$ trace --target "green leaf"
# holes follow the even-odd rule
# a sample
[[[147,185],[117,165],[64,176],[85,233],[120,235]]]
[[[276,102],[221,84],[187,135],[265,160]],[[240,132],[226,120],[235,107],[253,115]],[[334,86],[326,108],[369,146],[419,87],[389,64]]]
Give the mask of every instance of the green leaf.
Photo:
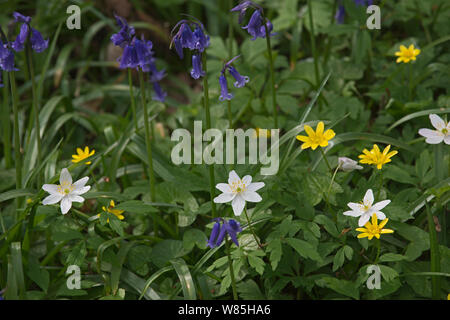
[[[309,243],[303,240],[292,238],[287,238],[286,241],[289,245],[295,249],[301,256],[307,259],[311,259],[318,262],[322,262],[322,259],[315,248]]]
[[[138,200],[129,200],[131,201],[126,201],[121,203],[114,207],[116,208],[114,209],[123,210],[129,213],[143,213],[154,212],[158,212],[158,210],[154,207],[142,201]]]
[[[281,240],[279,239],[274,239],[268,242],[267,250],[271,253],[270,254],[269,258],[271,263],[272,269],[274,271],[275,271],[282,256],[282,247]]]
[[[183,242],[176,240],[163,240],[153,247],[152,254],[151,252],[152,262],[159,268],[164,267],[169,261],[183,256],[186,252],[183,246]]]
[[[336,225],[331,219],[324,215],[318,215],[314,217],[314,222],[315,222],[324,226],[325,230],[334,237],[338,238],[340,234],[339,233],[336,227]]]
[[[253,251],[249,253],[247,257],[250,265],[253,268],[261,275],[263,275],[264,271],[265,262],[255,254],[258,251]]]
[[[26,196],[31,196],[35,195],[36,191],[31,189],[15,189],[17,190],[13,190],[5,192],[0,194],[0,202],[2,202],[13,199]]]
[[[334,272],[340,268],[343,264],[345,259],[344,252],[344,248],[340,248],[335,255],[333,261],[333,266],[332,271]]]
[[[407,257],[403,255],[392,253],[386,253],[381,256],[379,260],[381,262],[395,262],[405,260],[407,259]]]
[[[196,293],[196,289],[190,272],[188,267],[183,259],[177,258],[179,259],[174,259],[170,261],[176,272],[180,281],[184,296],[184,300],[196,300],[197,298]]]
[[[245,300],[264,300],[266,299],[264,295],[262,293],[257,284],[254,280],[248,279],[250,280],[243,281],[237,284],[236,286],[240,297]]]
[[[359,291],[358,286],[354,283],[346,280],[342,280],[335,278],[329,277],[325,277],[323,278],[315,281],[318,285],[323,287],[324,286],[329,288],[339,293],[352,298],[359,300]]]
[[[183,238],[183,246],[185,250],[189,251],[193,249],[196,244],[198,248],[199,248],[203,250],[206,249],[207,245],[207,238],[206,236],[201,230],[197,229],[189,229],[184,233]]]
[[[84,240],[82,240],[72,248],[69,254],[66,259],[66,265],[76,265],[81,267],[82,264],[87,254],[86,244]]]
[[[27,276],[33,281],[45,292],[47,292],[49,285],[50,279],[50,275],[48,271],[40,267],[39,262],[38,263],[37,259],[29,259],[28,269],[27,272]]]

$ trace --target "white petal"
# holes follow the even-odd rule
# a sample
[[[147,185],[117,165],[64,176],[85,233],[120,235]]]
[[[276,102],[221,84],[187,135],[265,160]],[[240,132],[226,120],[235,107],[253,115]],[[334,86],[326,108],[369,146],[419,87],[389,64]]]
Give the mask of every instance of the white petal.
[[[255,192],[256,191],[260,189],[265,186],[265,183],[263,182],[257,182],[253,183],[250,183],[252,184],[248,185],[246,190],[249,191]]]
[[[84,186],[84,187],[77,189],[75,189],[70,193],[76,195],[81,195],[89,191],[91,187],[92,186]]]
[[[444,139],[445,143],[448,145],[450,145],[450,135],[448,134],[447,134]]]
[[[349,208],[350,208],[354,211],[360,212],[360,214],[364,213],[364,210],[362,209],[362,205],[358,203],[353,203],[351,202],[347,204]]]
[[[228,184],[238,183],[240,180],[239,176],[237,174],[233,169],[229,174]]]
[[[217,190],[218,189],[222,192],[227,193],[231,193],[232,191],[229,185],[225,183],[220,183],[216,185]]]
[[[363,226],[370,220],[371,216],[368,214],[363,214],[360,218],[358,222],[358,224],[361,228]]]
[[[70,209],[72,205],[72,202],[71,202],[69,197],[65,196],[61,201],[61,208],[62,214],[66,214]]]
[[[232,193],[223,193],[213,199],[214,203],[224,203],[229,202],[234,199],[236,195]]]
[[[368,189],[364,197],[363,201],[364,205],[369,207],[373,204],[374,200],[374,198],[373,194],[372,189]]]
[[[42,187],[43,190],[51,194],[59,193],[58,192],[58,185],[54,184],[44,184]]]
[[[243,182],[245,186],[247,186],[251,184],[252,178],[250,175],[247,175],[243,177],[242,182]]]
[[[444,139],[444,135],[442,133],[435,130],[425,129],[420,129],[418,133],[422,136],[425,137],[426,137],[426,143],[433,144],[437,144],[441,143]]]
[[[378,219],[381,220],[387,219],[386,218],[386,217],[384,213],[379,211],[374,214],[376,214]]]
[[[434,114],[430,114],[429,117],[432,124],[436,129],[440,131],[446,127],[446,125],[443,119],[438,116],[439,115]]]
[[[85,186],[86,184],[89,179],[89,177],[85,177],[83,178],[82,178],[76,181],[73,185],[75,188],[75,189],[79,189]]]
[[[356,217],[361,216],[362,213],[359,211],[347,211],[343,212],[344,215],[349,216]]]
[[[240,216],[245,206],[245,200],[239,195],[235,197],[232,202],[233,211],[236,216]]]
[[[257,192],[249,191],[248,190],[243,193],[242,192],[242,197],[243,197],[245,201],[252,202],[259,202],[263,199],[262,198],[259,194],[255,193]]]
[[[60,175],[60,184],[63,185],[72,185],[72,178],[67,168],[63,168]]]
[[[63,195],[56,194],[52,194],[48,196],[43,200],[43,205],[47,205],[54,204],[60,201],[63,197]]]
[[[74,194],[70,194],[69,197],[71,202],[75,202],[82,203],[84,202],[84,198],[78,195]]]
[[[375,204],[371,207],[371,211],[374,212],[381,210],[388,205],[391,201],[392,200],[385,200],[381,201]]]

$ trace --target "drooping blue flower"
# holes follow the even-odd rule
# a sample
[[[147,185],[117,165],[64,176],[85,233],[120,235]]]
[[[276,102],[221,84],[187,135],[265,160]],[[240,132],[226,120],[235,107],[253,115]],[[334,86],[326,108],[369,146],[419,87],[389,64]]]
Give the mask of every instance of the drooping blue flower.
[[[181,60],[184,56],[183,51],[186,48],[190,50],[194,50],[198,52],[202,52],[209,46],[210,42],[210,38],[205,32],[203,25],[199,21],[181,20],[175,26],[172,30],[172,35],[178,27],[178,31],[172,37],[170,47],[173,43],[176,51]],[[191,27],[192,25],[195,31],[192,31]]]
[[[225,238],[226,234],[228,234],[234,243],[239,247],[239,243],[237,239],[237,234],[242,231],[239,222],[233,219],[226,220],[222,218],[217,218],[213,220],[217,221],[216,222],[211,233],[210,237],[208,241],[208,247],[212,248],[220,246]],[[222,226],[219,224],[222,223]]]
[[[245,84],[249,82],[249,77],[240,75],[239,73],[234,67],[230,66],[229,65],[228,69],[231,75],[235,78],[236,82],[234,84],[235,87],[238,88],[245,86]]]
[[[19,70],[14,66],[14,53],[8,48],[7,44],[3,44],[0,40],[0,67],[3,71],[4,70],[8,72],[15,71]]]
[[[339,6],[336,13],[335,18],[338,24],[340,24],[344,23],[345,13],[345,9],[343,5],[339,5]]]
[[[137,67],[139,62],[138,59],[136,49],[134,45],[129,44],[125,46],[121,59],[119,67],[120,69],[124,69],[129,68],[133,69]]]
[[[255,10],[250,19],[247,25],[247,26],[242,27],[242,29],[246,29],[249,34],[253,37],[252,40],[256,40],[258,38],[265,38],[266,36],[266,27],[264,26],[262,14],[260,9],[256,9],[258,10]],[[269,37],[274,35],[274,34],[270,32],[272,31],[273,27],[272,23],[268,20],[267,19],[266,25],[269,33]]]
[[[203,52],[205,48],[209,47],[210,42],[210,37],[203,32],[202,28],[198,25],[197,24],[194,31],[195,41],[195,49],[196,49],[201,52]]]
[[[153,50],[152,52],[153,45],[151,41],[142,39],[143,40],[135,39],[134,41],[134,45],[136,52],[138,61],[137,65],[145,72],[149,72],[150,70],[150,66],[153,62],[154,58],[153,57]]]
[[[219,100],[222,101],[226,100],[230,100],[233,98],[233,94],[228,92],[228,87],[226,78],[223,72],[219,78],[219,81],[221,89],[221,95],[219,96]]]
[[[128,25],[127,21],[123,18],[117,15],[115,15],[116,21],[120,28],[119,32],[117,33],[112,35],[110,39],[114,44],[123,48],[127,45],[131,43],[135,34],[135,30],[134,27]]]
[[[201,57],[199,54],[194,54],[192,57],[192,63],[193,68],[190,73],[193,79],[198,79],[201,77],[205,76],[205,72],[202,68],[202,64]]]
[[[30,27],[31,17],[24,16],[18,12],[14,12],[13,15],[16,22],[20,22],[22,23],[19,34],[13,43],[11,47],[17,52],[22,51],[29,36],[30,30],[31,28],[31,37],[30,35],[31,48],[36,52],[41,52],[45,50],[48,46],[49,40],[44,40],[44,39],[39,31],[35,29]]]
[[[245,15],[246,11],[249,7],[253,7],[258,6],[251,1],[243,1],[238,5],[230,10],[232,12],[239,12],[239,14],[238,23],[241,24]]]
[[[153,82],[153,90],[154,88],[155,95],[152,96],[152,99],[156,101],[164,102],[167,95],[168,94],[164,91],[162,89],[158,82]]]

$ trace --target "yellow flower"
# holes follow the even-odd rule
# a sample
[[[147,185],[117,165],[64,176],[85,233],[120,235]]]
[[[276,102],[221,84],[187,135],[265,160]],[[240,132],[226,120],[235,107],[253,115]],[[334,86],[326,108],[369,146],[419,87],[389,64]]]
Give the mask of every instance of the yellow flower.
[[[415,49],[413,44],[411,44],[408,49],[403,45],[400,46],[400,51],[395,52],[395,55],[398,56],[396,62],[399,63],[401,62],[408,63],[411,61],[415,61],[417,56],[420,54],[421,50],[419,49]]]
[[[77,148],[77,155],[72,155],[73,159],[72,160],[73,163],[77,163],[86,159],[90,157],[95,154],[95,150],[94,149],[90,152],[89,153],[89,148],[87,145],[84,150],[84,152],[81,148]],[[88,165],[91,164],[91,161],[89,161],[84,164]]]
[[[378,226],[378,222],[377,215],[373,213],[372,218],[372,223],[368,222],[363,226],[366,228],[357,228],[356,231],[362,232],[356,237],[361,238],[368,237],[369,241],[370,240],[375,236],[378,240],[380,238],[380,234],[382,234],[393,233],[394,231],[390,229],[383,229],[384,225],[385,226],[389,219],[388,218],[384,219]]]
[[[304,142],[301,146],[301,149],[306,149],[310,147],[314,150],[319,146],[324,147],[328,146],[328,141],[332,139],[335,135],[335,132],[333,130],[329,129],[324,132],[324,122],[319,122],[315,131],[309,126],[305,124],[304,128],[308,136],[304,136],[300,135],[296,136],[297,140]]]
[[[123,220],[124,218],[125,217],[121,214],[125,211],[124,210],[114,209],[115,205],[114,201],[112,200],[111,200],[109,205],[107,209],[105,206],[102,206],[102,210],[105,212],[108,212],[114,214],[119,220]],[[109,223],[109,217],[107,220],[107,223]],[[100,217],[100,213],[96,216]]]
[[[381,169],[384,164],[391,162],[390,158],[397,154],[399,152],[397,151],[393,151],[389,152],[391,145],[389,145],[381,152],[379,148],[376,144],[375,145],[374,143],[373,148],[370,152],[366,149],[363,150],[363,154],[359,155],[360,161],[358,162],[365,164],[375,164],[379,170]]]

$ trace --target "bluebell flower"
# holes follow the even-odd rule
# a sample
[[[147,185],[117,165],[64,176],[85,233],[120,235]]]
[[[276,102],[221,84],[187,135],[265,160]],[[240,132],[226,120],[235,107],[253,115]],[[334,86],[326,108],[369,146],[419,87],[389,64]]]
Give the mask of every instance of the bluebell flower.
[[[228,87],[226,78],[223,72],[219,78],[219,81],[221,89],[221,95],[219,96],[219,100],[222,101],[226,100],[230,100],[233,98],[233,94],[228,92]]]
[[[178,27],[178,31],[172,36],[172,40],[170,46],[174,45],[177,53],[182,60],[184,56],[183,51],[184,47],[190,50],[195,50],[199,52],[203,52],[210,44],[210,38],[207,34],[206,36],[203,25],[199,22],[186,20],[180,20],[175,26],[172,30],[172,35]],[[191,28],[191,24],[194,28],[193,32]]]
[[[158,82],[153,82],[153,87],[155,94],[156,95],[153,95],[152,99],[157,101],[164,102],[167,95],[168,94],[164,91],[163,91]]]
[[[239,222],[233,219],[226,220],[222,218],[217,218],[213,220],[217,221],[216,222],[211,233],[210,237],[208,241],[208,247],[212,248],[220,246],[225,238],[226,234],[228,234],[234,243],[239,247],[239,243],[237,239],[237,234],[242,231]],[[222,223],[222,226],[219,224]]]
[[[18,69],[14,67],[14,53],[8,48],[7,44],[3,44],[0,40],[0,68],[8,72],[15,71],[19,70]]]
[[[246,11],[249,7],[253,7],[258,6],[251,1],[243,1],[238,5],[230,10],[232,12],[239,12],[239,14],[238,23],[241,24],[245,15]]]
[[[48,46],[49,40],[44,40],[44,39],[39,31],[35,29],[30,27],[31,18],[23,15],[15,11],[13,14],[16,22],[20,22],[22,23],[19,34],[13,43],[11,47],[17,52],[21,51],[23,50],[31,29],[31,37],[30,35],[31,48],[36,52],[41,52],[45,50]]]
[[[194,54],[192,57],[192,64],[193,68],[190,73],[193,79],[198,79],[201,77],[205,76],[205,72],[206,71],[202,70],[202,65],[201,56],[198,54]]]
[[[127,21],[123,18],[117,15],[115,15],[116,21],[120,28],[120,31],[117,33],[112,35],[110,39],[114,44],[123,48],[127,45],[131,44],[132,41],[135,34],[135,30],[134,27],[128,25]]]
[[[125,46],[121,59],[119,67],[121,69],[131,68],[132,69],[137,67],[139,63],[135,46],[130,44]]]
[[[255,10],[251,17],[247,26],[241,28],[248,30],[246,31],[252,36],[253,36],[252,40],[255,40],[260,37],[261,38],[265,38],[266,36],[266,29],[263,22],[263,18],[261,12],[262,11],[258,9],[256,10]],[[271,33],[273,26],[271,22],[267,20],[266,25],[270,36],[275,35]]]
[[[229,65],[228,69],[231,75],[235,78],[236,82],[234,84],[235,87],[238,88],[244,87],[246,83],[249,82],[249,77],[247,76],[241,76],[237,70],[234,67],[230,66]]]
[[[344,23],[345,13],[345,9],[343,5],[339,5],[335,16],[335,20],[336,20],[338,24],[340,24]]]
[[[136,53],[138,61],[137,65],[145,72],[149,72],[150,70],[150,65],[153,61],[154,60],[152,51],[153,45],[151,41],[142,39],[143,40],[135,39],[134,44],[134,46]]]

